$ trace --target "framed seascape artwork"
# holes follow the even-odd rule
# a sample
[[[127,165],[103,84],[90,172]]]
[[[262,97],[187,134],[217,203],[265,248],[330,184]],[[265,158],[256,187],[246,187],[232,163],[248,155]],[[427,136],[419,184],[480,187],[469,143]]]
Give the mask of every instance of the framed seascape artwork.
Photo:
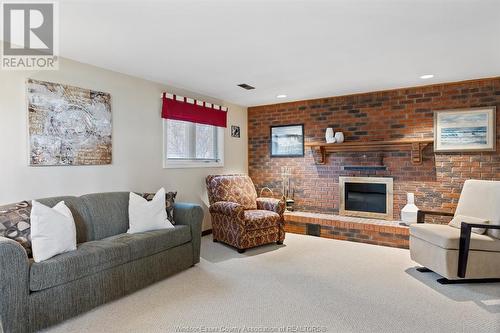
[[[476,108],[456,110],[435,111],[434,116],[434,152],[457,152],[480,151],[492,151],[496,150],[496,107],[485,107],[481,108]]]
[[[27,84],[28,125],[29,137],[29,165],[34,166],[65,166],[88,165],[102,165],[111,164],[112,158],[112,131],[111,98],[110,94],[56,83],[28,79]]]
[[[271,157],[300,157],[304,156],[304,128],[303,124],[298,124],[292,125],[271,126],[270,130],[271,144]]]

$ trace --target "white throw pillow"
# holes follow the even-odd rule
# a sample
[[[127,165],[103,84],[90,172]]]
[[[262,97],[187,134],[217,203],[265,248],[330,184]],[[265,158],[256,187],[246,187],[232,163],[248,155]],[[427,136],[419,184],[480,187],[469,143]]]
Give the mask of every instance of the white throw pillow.
[[[162,229],[175,228],[168,219],[168,216],[166,211],[165,194],[165,189],[161,188],[155,195],[151,201],[148,201],[144,198],[134,193],[130,192],[129,203],[129,228],[127,232],[130,234]]]
[[[73,216],[69,208],[65,204],[63,200],[52,208],[44,205],[36,201],[32,201],[32,207],[30,219],[31,223],[31,229],[32,249],[34,261],[38,263],[59,254],[75,250],[77,249],[76,236],[76,229]]]
[[[461,229],[461,223],[464,222],[472,224],[488,224],[489,222],[490,221],[484,219],[473,217],[462,215],[456,215],[449,224],[449,226],[450,226]],[[487,232],[485,228],[472,228],[472,232],[479,234],[483,234]]]

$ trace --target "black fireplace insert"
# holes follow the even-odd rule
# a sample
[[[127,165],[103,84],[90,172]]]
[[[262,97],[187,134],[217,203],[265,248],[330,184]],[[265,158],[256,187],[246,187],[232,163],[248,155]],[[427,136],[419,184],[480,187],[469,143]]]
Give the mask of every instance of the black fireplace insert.
[[[387,214],[387,184],[365,183],[352,183],[346,182],[344,186],[345,193],[345,210],[352,211],[357,211]]]

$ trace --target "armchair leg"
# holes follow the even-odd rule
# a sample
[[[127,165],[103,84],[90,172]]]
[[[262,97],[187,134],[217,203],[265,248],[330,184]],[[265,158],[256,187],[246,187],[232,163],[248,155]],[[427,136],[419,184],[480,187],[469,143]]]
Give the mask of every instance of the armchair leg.
[[[219,241],[217,239],[213,238],[213,242],[217,243]]]
[[[241,253],[245,253],[246,249],[237,249],[238,253],[243,254]]]
[[[278,245],[282,245],[283,243],[283,241],[277,241],[276,244]]]

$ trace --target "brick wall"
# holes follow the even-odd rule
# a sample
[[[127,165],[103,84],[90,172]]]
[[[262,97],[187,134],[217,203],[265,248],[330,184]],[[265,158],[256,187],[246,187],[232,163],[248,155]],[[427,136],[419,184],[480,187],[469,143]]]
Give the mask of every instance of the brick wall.
[[[248,108],[249,172],[258,189],[268,185],[277,195],[281,189],[280,170],[282,166],[292,167],[292,185],[295,191],[296,210],[320,212],[337,212],[339,204],[338,176],[389,176],[394,178],[394,218],[399,219],[401,208],[406,204],[406,192],[415,192],[417,206],[452,210],[456,207],[463,182],[469,178],[493,180],[500,180],[500,153],[496,152],[470,153],[435,153],[430,145],[424,151],[423,165],[412,165],[408,151],[394,152],[338,153],[328,154],[326,165],[315,165],[311,151],[307,147],[303,158],[270,158],[269,144],[270,136],[270,126],[303,123],[306,141],[324,140],[325,129],[332,126],[335,131],[343,131],[347,141],[362,141],[433,137],[433,111],[437,110],[489,106],[500,108],[500,78],[495,78],[360,94],[254,107]],[[342,165],[381,165],[388,166],[387,171],[342,171]],[[497,143],[500,137],[500,115],[497,119]]]

